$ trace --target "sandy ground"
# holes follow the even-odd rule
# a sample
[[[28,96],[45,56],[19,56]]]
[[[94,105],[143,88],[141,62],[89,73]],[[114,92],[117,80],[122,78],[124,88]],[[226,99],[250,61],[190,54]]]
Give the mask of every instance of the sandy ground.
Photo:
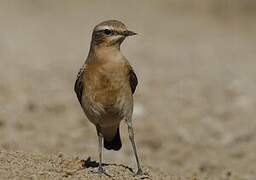
[[[92,161],[90,158],[85,160],[78,157],[73,158],[65,157],[61,154],[48,156],[47,155],[35,154],[20,152],[14,152],[0,151],[0,171],[2,179],[30,179],[34,180],[41,179],[88,179],[92,180],[99,179],[158,179],[168,179],[173,178],[178,180],[179,177],[171,176],[166,173],[164,173],[157,169],[147,168],[149,167],[143,167],[143,171],[144,175],[134,176],[134,172],[130,167],[120,164],[103,164],[105,170],[107,174],[101,175],[97,174],[97,169],[98,164],[96,161]]]
[[[122,46],[122,50],[133,66],[139,77],[139,84],[135,97],[134,123],[138,148],[143,167],[151,179],[194,179],[217,180],[221,179],[244,180],[256,180],[256,110],[256,70],[256,32],[255,15],[250,13],[242,13],[239,8],[216,9],[211,12],[204,3],[200,8],[185,1],[105,1],[58,1],[42,0],[6,1],[0,0],[0,165],[0,179],[60,179],[64,178],[77,179],[82,178],[95,179],[95,167],[84,167],[84,161],[90,156],[92,161],[98,161],[96,132],[94,126],[87,121],[73,91],[73,86],[77,73],[87,54],[93,26],[102,20],[117,19],[125,22],[130,29],[136,31],[140,35],[128,39]],[[129,179],[133,178],[130,168],[135,169],[136,166],[127,133],[127,127],[123,122],[121,129],[123,148],[118,152],[104,151],[104,162],[109,165],[105,166],[114,179]]]

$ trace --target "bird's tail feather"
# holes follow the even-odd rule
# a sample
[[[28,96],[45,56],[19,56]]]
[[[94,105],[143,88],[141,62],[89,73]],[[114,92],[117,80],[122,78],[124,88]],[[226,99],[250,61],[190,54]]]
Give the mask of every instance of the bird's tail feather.
[[[120,137],[119,129],[118,127],[116,134],[112,140],[110,141],[109,141],[104,138],[104,147],[109,150],[113,150],[117,151],[121,149],[122,145]]]

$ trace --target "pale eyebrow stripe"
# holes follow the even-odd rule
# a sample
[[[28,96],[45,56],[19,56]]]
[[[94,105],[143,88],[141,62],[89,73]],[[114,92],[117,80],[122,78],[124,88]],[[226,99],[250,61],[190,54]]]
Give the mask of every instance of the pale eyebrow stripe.
[[[112,30],[115,29],[111,26],[99,26],[95,29],[96,31],[108,29],[110,30]]]

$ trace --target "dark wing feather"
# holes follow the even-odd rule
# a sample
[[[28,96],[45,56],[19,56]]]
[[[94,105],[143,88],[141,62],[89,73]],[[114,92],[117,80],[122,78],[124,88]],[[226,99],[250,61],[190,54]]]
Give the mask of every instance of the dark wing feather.
[[[77,76],[76,83],[75,81],[74,89],[76,93],[78,99],[81,105],[82,105],[82,101],[83,85],[83,80],[82,82],[83,76],[84,68],[81,68]]]
[[[138,83],[138,80],[136,75],[132,68],[130,68],[129,73],[129,80],[132,93],[134,94],[135,91]]]

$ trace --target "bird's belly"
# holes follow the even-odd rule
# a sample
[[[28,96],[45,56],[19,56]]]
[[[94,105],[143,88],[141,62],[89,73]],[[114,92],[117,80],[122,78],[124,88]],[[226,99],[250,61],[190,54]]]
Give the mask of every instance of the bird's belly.
[[[84,108],[85,113],[88,118],[93,124],[98,125],[102,127],[105,127],[112,126],[119,123],[125,116],[124,107],[128,105],[123,104],[117,105],[118,104],[107,106],[103,106],[102,104],[98,103],[93,103],[95,104],[89,103],[85,103],[87,104]]]
[[[133,100],[128,79],[124,72],[117,69],[112,69],[107,71],[103,68],[97,68],[97,71],[94,71],[94,73],[88,73],[85,80],[85,86],[83,96],[83,108],[89,120],[96,125],[99,124],[102,126],[110,126],[114,124],[119,123],[127,114],[127,113],[132,111],[132,102]]]
[[[96,125],[100,125],[101,127],[105,127],[112,126],[119,123],[126,115],[127,114],[132,111],[133,106],[132,103],[132,95],[130,95],[121,88],[119,89],[102,89],[98,91],[94,91],[90,97],[88,97],[84,98],[84,110],[86,115],[91,122]]]

